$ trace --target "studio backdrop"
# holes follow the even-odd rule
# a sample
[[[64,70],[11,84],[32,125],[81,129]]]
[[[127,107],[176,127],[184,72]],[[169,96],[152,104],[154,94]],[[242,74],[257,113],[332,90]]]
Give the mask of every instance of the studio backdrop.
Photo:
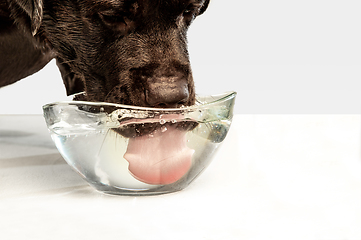
[[[205,14],[196,19],[190,28],[188,34],[189,50],[197,94],[214,94],[229,91],[238,91],[235,113],[285,114],[300,113],[361,113],[361,2],[357,0],[273,0],[211,0],[211,4]],[[68,100],[54,60],[41,71],[15,84],[0,89],[0,114],[42,114],[42,105],[55,101]]]

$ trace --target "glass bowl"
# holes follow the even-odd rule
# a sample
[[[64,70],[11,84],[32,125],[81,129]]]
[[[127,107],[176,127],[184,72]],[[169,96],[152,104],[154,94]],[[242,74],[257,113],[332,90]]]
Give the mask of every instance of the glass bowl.
[[[153,195],[178,191],[183,189],[187,186],[209,165],[215,152],[227,135],[232,119],[236,93],[230,92],[224,94],[198,97],[195,106],[169,109],[165,108],[149,108],[99,102],[74,101],[53,103],[43,106],[44,117],[53,140],[59,151],[68,164],[73,168],[92,186],[99,191],[105,193],[125,195]]]

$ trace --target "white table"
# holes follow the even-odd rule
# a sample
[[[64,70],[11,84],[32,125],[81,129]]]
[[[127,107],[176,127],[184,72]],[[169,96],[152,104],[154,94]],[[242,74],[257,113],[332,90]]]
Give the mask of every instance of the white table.
[[[214,239],[218,240],[239,239],[307,239],[361,239],[361,166],[360,161],[361,115],[237,115],[227,138],[209,168],[185,190],[176,193],[147,197],[132,197],[105,195],[97,192],[87,185],[65,162],[55,148],[48,133],[42,116],[34,115],[0,115],[0,239],[98,239]]]

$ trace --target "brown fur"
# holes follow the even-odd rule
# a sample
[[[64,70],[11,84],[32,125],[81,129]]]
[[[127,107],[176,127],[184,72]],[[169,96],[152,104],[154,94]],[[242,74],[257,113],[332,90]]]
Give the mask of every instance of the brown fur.
[[[85,101],[103,101],[141,106],[176,107],[180,105],[192,105],[195,100],[194,86],[187,48],[187,30],[192,21],[206,10],[209,0],[41,0],[1,0],[0,7],[0,87],[10,84],[38,71],[52,59],[56,57],[68,95],[83,91],[87,92]]]

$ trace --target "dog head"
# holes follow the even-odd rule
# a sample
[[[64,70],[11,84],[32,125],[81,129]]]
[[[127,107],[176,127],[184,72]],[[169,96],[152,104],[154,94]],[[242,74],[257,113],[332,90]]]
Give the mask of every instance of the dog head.
[[[181,105],[192,105],[195,100],[194,86],[187,48],[187,29],[195,18],[203,13],[209,4],[209,0],[60,0],[56,1],[46,0],[9,0],[14,18],[42,42],[47,42],[57,53],[58,58],[80,77],[86,93],[86,101],[102,101],[141,106],[166,107],[177,107]]]

